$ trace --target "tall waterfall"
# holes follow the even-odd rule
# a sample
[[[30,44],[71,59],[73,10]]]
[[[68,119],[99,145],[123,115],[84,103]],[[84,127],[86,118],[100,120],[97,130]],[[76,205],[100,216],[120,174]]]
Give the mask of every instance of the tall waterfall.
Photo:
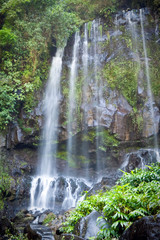
[[[143,46],[145,61],[146,76],[147,82],[147,91],[149,102],[150,111],[152,118],[152,123],[154,135],[154,138],[155,150],[157,154],[157,161],[159,161],[160,163],[160,158],[158,148],[158,142],[156,132],[157,134],[158,129],[156,129],[155,121],[154,108],[153,106],[154,102],[151,87],[150,76],[149,67],[149,63],[147,54],[146,43],[145,37],[144,24],[143,9],[140,9],[140,15],[141,29],[143,42]]]
[[[62,66],[63,49],[58,49],[56,55],[53,59],[52,63],[48,82],[44,101],[45,115],[45,124],[43,134],[43,146],[41,152],[42,152],[41,157],[40,176],[52,176],[56,174],[55,169],[55,164],[56,144],[58,135],[57,130],[59,113],[60,91],[60,85]],[[52,159],[52,155],[54,156],[54,160]]]
[[[30,209],[35,210],[40,210],[51,209],[55,211],[59,211],[68,209],[75,206],[78,199],[79,199],[82,192],[88,190],[88,186],[86,184],[83,179],[66,177],[59,176],[60,174],[57,169],[56,163],[57,142],[58,138],[58,130],[59,108],[59,104],[61,99],[60,84],[61,77],[62,65],[63,50],[58,49],[56,55],[53,59],[52,63],[44,101],[45,119],[45,124],[43,134],[43,142],[39,157],[41,161],[38,171],[37,175],[33,178],[31,186],[30,195]],[[69,120],[67,128],[69,134],[72,130],[72,119],[75,106],[75,83],[77,67],[77,57],[80,38],[79,33],[75,33],[75,42],[73,50],[73,57],[71,67],[70,81],[69,108]],[[68,154],[72,148],[72,138],[69,138],[68,145]]]
[[[54,194],[55,188],[52,192],[53,185],[55,185],[55,178],[52,176],[56,177],[56,143],[58,135],[57,131],[59,112],[60,90],[60,84],[62,65],[63,49],[58,49],[55,57],[53,57],[49,78],[47,86],[46,91],[44,102],[45,118],[45,124],[43,132],[43,142],[40,159],[41,159],[40,168],[38,172],[38,176],[32,179],[31,194],[31,201],[30,208],[32,209],[36,208],[40,209],[42,208],[46,209],[47,208],[51,208],[54,204],[55,199],[54,198]]]

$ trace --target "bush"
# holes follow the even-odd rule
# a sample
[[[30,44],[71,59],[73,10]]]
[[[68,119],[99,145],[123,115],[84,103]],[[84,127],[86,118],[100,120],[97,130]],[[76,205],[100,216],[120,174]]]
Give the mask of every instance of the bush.
[[[106,230],[102,225],[102,228],[98,235],[97,239],[109,239],[113,237],[119,237],[125,229],[129,227],[132,223],[141,217],[159,213],[160,211],[160,202],[159,198],[160,194],[160,164],[157,164],[150,166],[146,169],[136,169],[130,173],[125,173],[122,177],[118,182],[119,185],[115,185],[112,189],[104,193],[98,193],[95,195],[86,198],[83,202],[79,203],[75,210],[71,213],[67,220],[64,224],[63,231],[68,232],[73,232],[75,224],[83,217],[89,214],[94,210],[96,210],[103,213],[105,219],[108,223],[110,227]]]

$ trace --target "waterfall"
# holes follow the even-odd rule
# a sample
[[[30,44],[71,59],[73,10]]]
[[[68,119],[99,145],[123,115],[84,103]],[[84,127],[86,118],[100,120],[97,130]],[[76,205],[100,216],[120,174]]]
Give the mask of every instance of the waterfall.
[[[100,24],[100,19],[97,20],[94,20],[92,23],[91,37],[93,42],[93,58],[94,76],[94,80],[93,78],[94,86],[95,90],[94,88],[95,100],[94,98],[95,104],[95,118],[94,125],[96,128],[96,169],[98,173],[99,171],[104,168],[101,166],[100,159],[99,149],[102,139],[103,138],[99,136],[100,125],[101,125],[99,117],[99,107],[104,107],[105,105],[105,103],[103,103],[102,96],[102,91],[103,87],[102,83],[102,79],[98,77],[99,65],[100,65],[99,60],[98,54],[99,52],[99,47],[98,43],[100,39],[100,32],[99,28]]]
[[[55,182],[55,178],[56,174],[56,143],[58,136],[57,130],[58,124],[59,112],[60,90],[60,83],[62,67],[62,63],[63,51],[62,49],[58,49],[55,57],[53,57],[52,63],[47,86],[46,91],[44,102],[45,122],[43,133],[43,144],[40,153],[40,169],[38,169],[38,176],[34,177],[32,181],[31,190],[31,202],[30,207],[31,209],[35,208],[42,209],[51,208],[54,204],[54,189],[51,191]]]
[[[59,113],[60,90],[60,84],[62,65],[63,50],[62,49],[58,49],[56,55],[53,59],[50,72],[49,79],[47,86],[46,93],[44,101],[45,115],[45,124],[43,134],[43,146],[41,152],[42,152],[41,157],[40,175],[49,176],[55,175],[55,166],[56,144],[58,135],[57,134],[58,121]],[[54,156],[54,160],[52,160],[52,155]],[[55,165],[52,165],[52,161],[53,163]]]
[[[137,61],[139,64],[140,66],[140,57],[138,49],[138,37],[137,28],[137,24],[136,20],[134,23],[132,20],[132,18],[137,18],[133,11],[132,9],[132,11],[128,11],[126,15],[126,19],[128,22],[129,27],[129,31],[131,32],[132,39],[132,43],[133,47],[132,47],[136,54]]]
[[[67,151],[68,157],[67,155],[68,161],[68,163],[71,157],[72,159],[72,153],[74,153],[73,149],[72,138],[73,133],[75,129],[76,126],[73,127],[73,118],[74,120],[75,125],[76,125],[76,119],[75,121],[76,115],[75,117],[76,104],[76,100],[75,93],[76,89],[75,88],[77,73],[77,65],[79,49],[80,37],[79,32],[76,32],[75,37],[73,49],[72,58],[71,68],[70,72],[69,85],[69,93],[68,112],[68,121],[67,128],[68,138],[67,147]]]
[[[154,112],[153,104],[154,104],[152,92],[151,87],[150,76],[149,67],[149,63],[147,53],[146,44],[144,28],[144,26],[143,11],[144,10],[140,9],[140,14],[141,30],[143,42],[143,48],[145,60],[146,77],[147,81],[147,91],[149,102],[150,110],[152,119],[152,123],[154,135],[154,137],[155,151],[157,155],[157,161],[159,161],[160,163],[160,158],[159,154],[158,147],[157,133],[157,129],[156,129]]]
[[[56,166],[56,154],[57,150],[58,130],[59,110],[59,106],[61,98],[60,85],[61,78],[62,64],[63,50],[58,49],[55,57],[53,58],[44,101],[45,123],[43,133],[43,143],[41,148],[39,157],[40,161],[40,167],[38,170],[37,174],[33,179],[31,184],[30,197],[30,205],[29,209],[36,211],[42,211],[46,209],[50,209],[56,211],[66,210],[70,208],[75,206],[82,192],[88,190],[90,183],[88,183],[84,180],[79,178],[61,177]],[[72,131],[72,123],[74,111],[76,106],[75,97],[75,83],[77,75],[77,67],[78,51],[79,47],[80,37],[79,33],[75,33],[75,41],[73,51],[73,55],[70,74],[69,85],[70,92],[69,95],[69,107],[68,124],[67,129],[69,135]],[[67,149],[68,151],[68,159],[72,149],[72,138],[70,137],[68,141]],[[66,170],[66,176],[67,174],[67,168]]]

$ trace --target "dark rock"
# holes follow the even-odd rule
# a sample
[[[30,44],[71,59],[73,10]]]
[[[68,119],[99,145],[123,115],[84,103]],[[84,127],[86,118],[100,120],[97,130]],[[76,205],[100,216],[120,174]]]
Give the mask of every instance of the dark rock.
[[[105,191],[115,184],[115,180],[114,183],[111,184],[111,181],[114,180],[107,177],[103,177],[101,181],[95,184],[94,185],[88,192],[88,194],[89,196],[95,194],[96,194],[97,191]]]
[[[105,225],[107,229],[108,225],[107,222],[104,220],[103,219],[97,222],[98,218],[101,217],[102,217],[102,215],[96,211],[92,211],[88,216],[84,217],[76,224],[75,229],[75,233],[85,239],[88,239],[92,237],[96,237],[101,228],[102,225]]]
[[[29,224],[32,222],[33,222],[34,218],[27,210],[21,210],[21,211],[17,213],[17,214],[12,220],[16,227],[16,228],[22,232],[23,232],[24,228]]]
[[[28,226],[24,229],[24,233],[27,234],[28,239],[31,240],[38,240],[43,239],[54,240],[54,238],[50,228],[47,227],[42,225],[38,225],[30,224],[31,225],[26,225]]]
[[[41,224],[42,224],[44,220],[47,216],[48,215],[44,213],[42,214],[41,214],[38,220],[38,223]]]
[[[16,230],[13,226],[9,220],[10,219],[5,218],[7,217],[2,217],[0,220],[0,236],[4,237],[3,236],[7,233],[5,232],[8,231],[12,234],[16,234],[17,231]]]
[[[123,169],[128,172],[130,172],[136,168],[145,168],[146,165],[150,165],[157,162],[157,152],[156,154],[155,150],[149,149],[140,149],[139,151],[130,153],[125,156],[124,162],[122,166],[122,170]]]
[[[120,240],[159,240],[160,238],[160,214],[158,215],[146,217],[141,218],[141,219],[136,221],[124,232],[120,238]]]
[[[26,234],[29,240],[34,240],[32,239],[37,240],[41,240],[42,238],[42,236],[33,229],[32,228],[30,225],[26,225],[28,226],[24,229],[24,234]]]

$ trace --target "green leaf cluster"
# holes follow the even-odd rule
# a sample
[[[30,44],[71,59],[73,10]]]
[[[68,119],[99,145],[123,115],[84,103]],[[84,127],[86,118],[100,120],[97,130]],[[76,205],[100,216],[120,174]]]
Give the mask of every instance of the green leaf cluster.
[[[159,213],[160,211],[160,202],[159,198],[160,190],[160,166],[158,163],[143,169],[136,169],[130,173],[125,173],[119,181],[118,184],[120,185],[116,185],[110,190],[103,193],[98,193],[92,196],[86,197],[86,199],[80,203],[78,205],[74,211],[70,215],[67,220],[64,224],[63,229],[64,232],[73,232],[76,223],[83,217],[95,210],[103,213],[104,218],[107,222],[109,224],[109,228],[105,228],[105,226],[101,226],[101,230],[98,235],[97,239],[110,239],[114,237],[117,238],[121,235],[123,231],[127,228],[135,221],[141,217]]]
[[[12,183],[12,179],[9,175],[8,170],[9,169],[5,166],[4,165],[3,159],[0,159],[0,210],[2,210],[4,206],[4,202],[5,198],[7,195],[10,189],[11,183]]]
[[[45,218],[43,222],[44,225],[47,225],[56,218],[55,214],[51,212],[51,213],[48,214]]]

